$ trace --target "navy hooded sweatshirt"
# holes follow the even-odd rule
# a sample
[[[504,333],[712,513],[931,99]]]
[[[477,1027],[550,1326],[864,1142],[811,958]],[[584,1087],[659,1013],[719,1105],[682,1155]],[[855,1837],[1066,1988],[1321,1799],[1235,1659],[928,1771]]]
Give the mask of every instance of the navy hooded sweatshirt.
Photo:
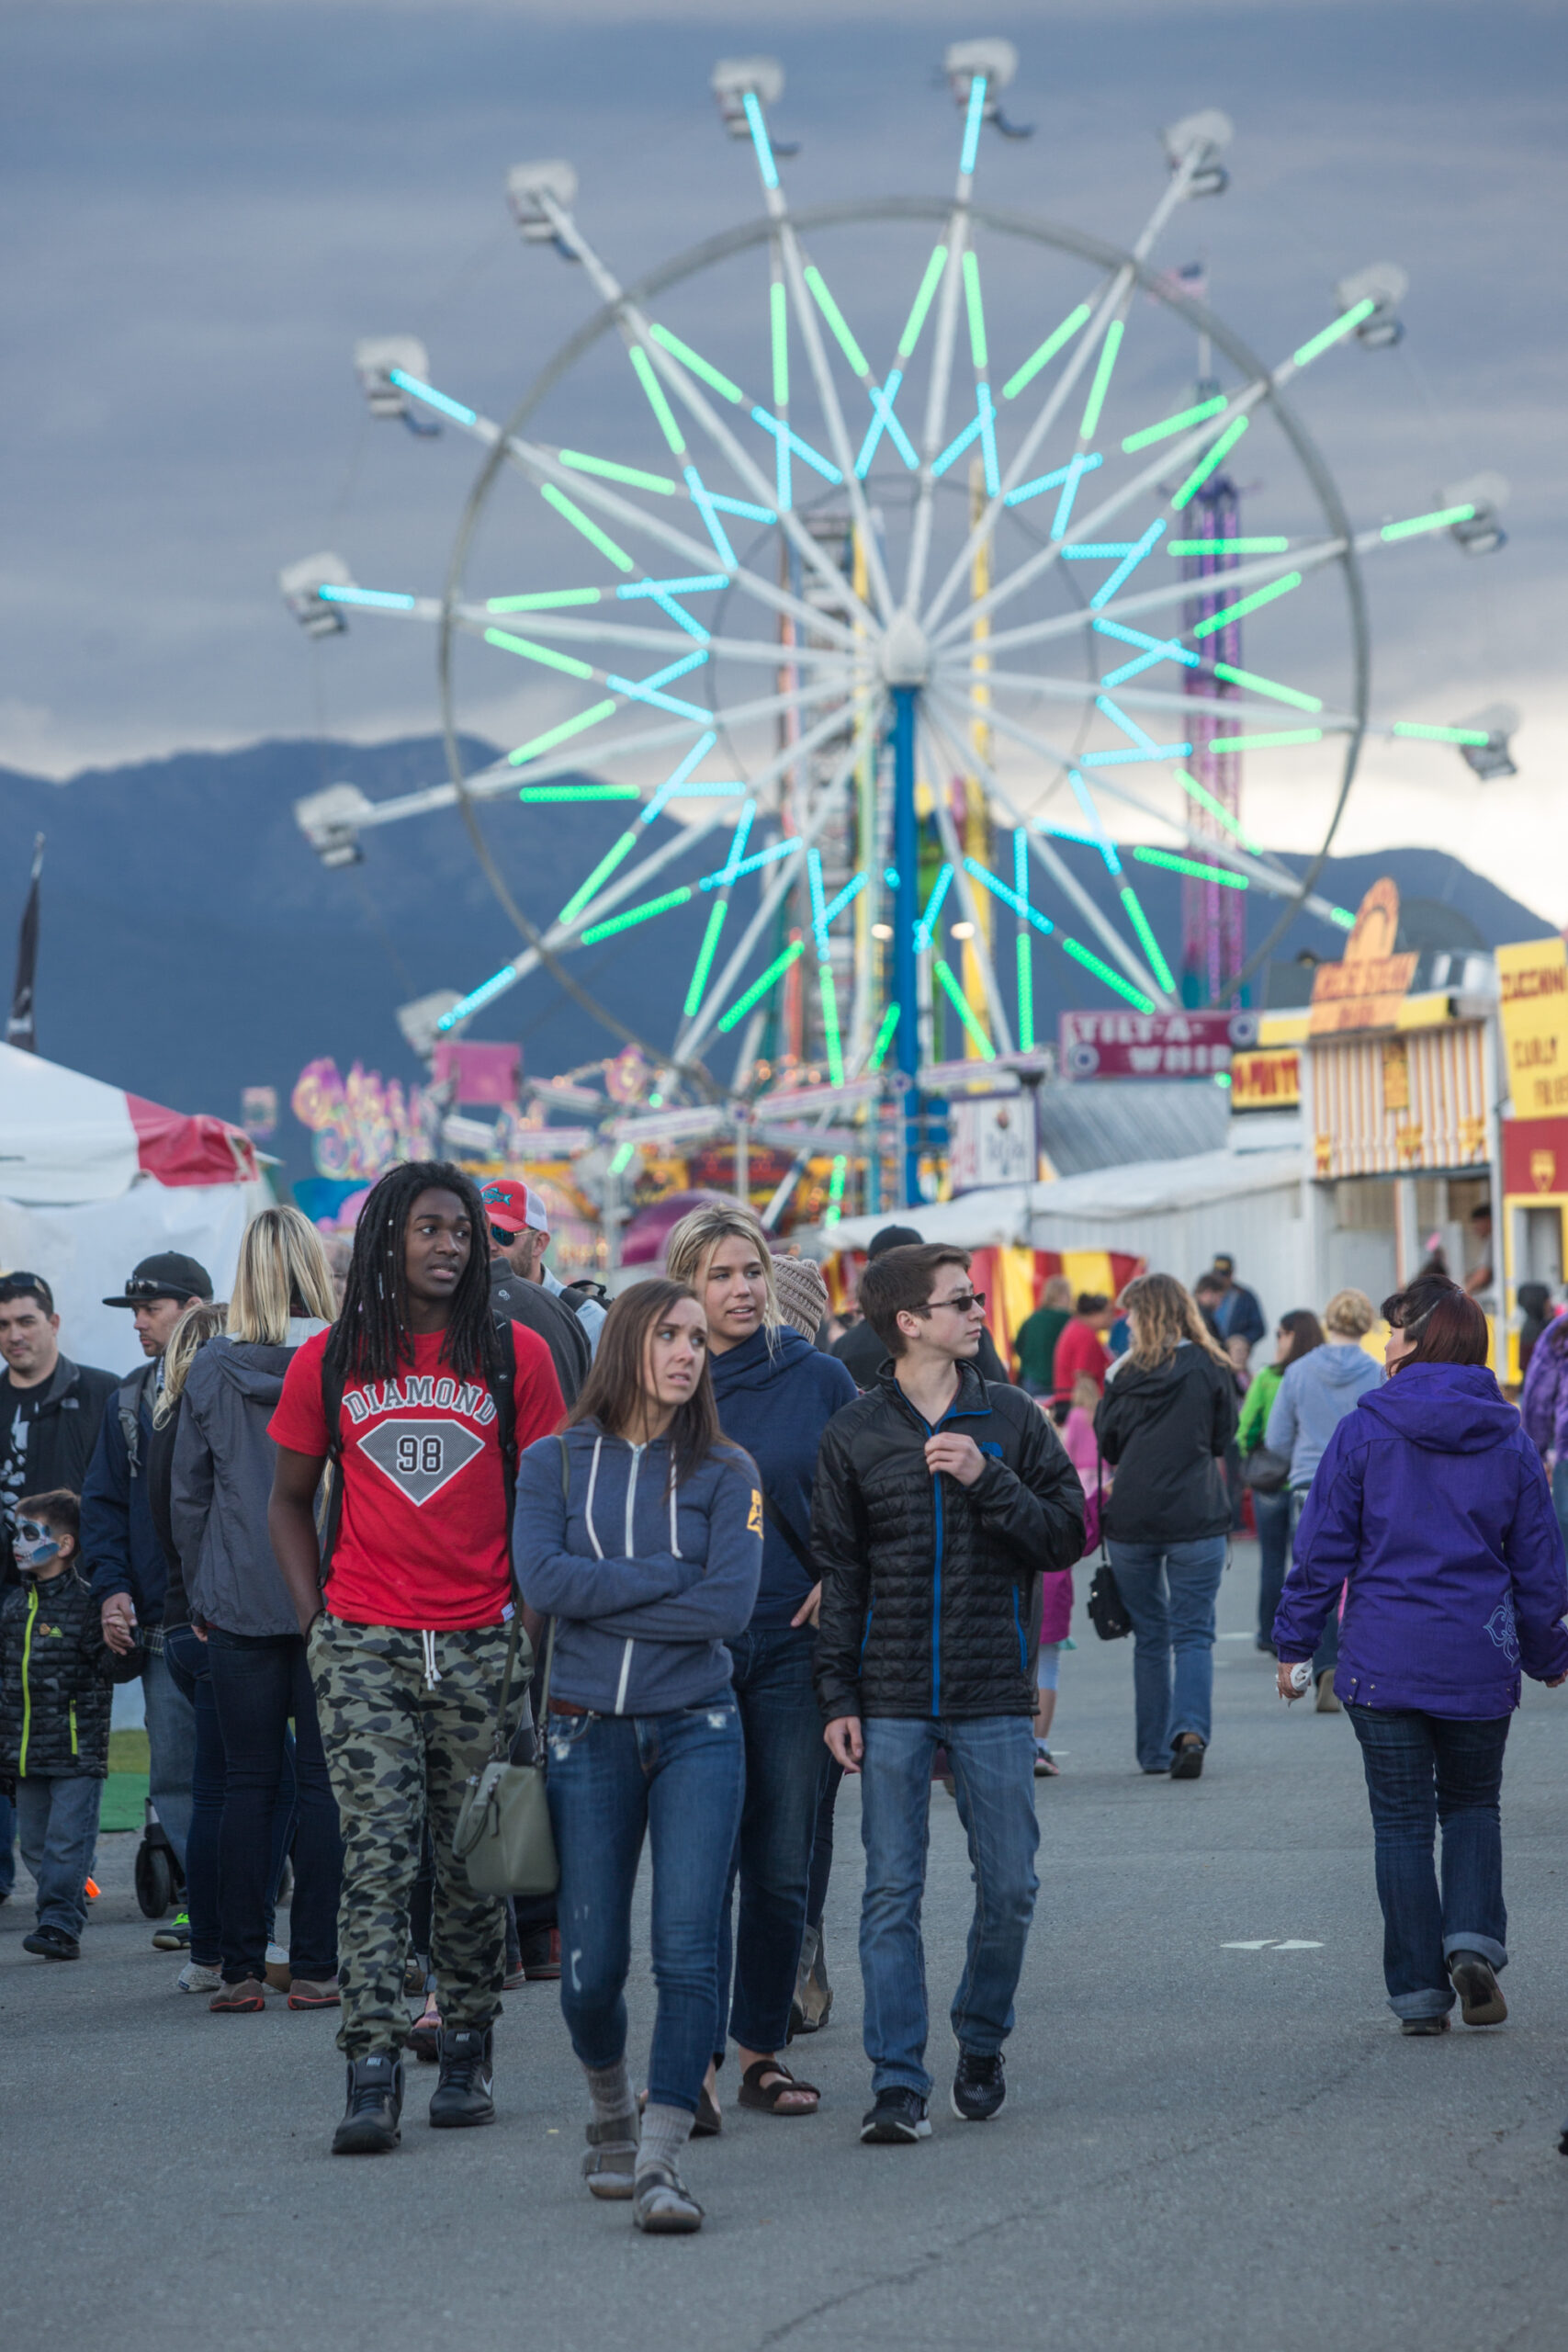
[[[812,1486],[821,1438],[829,1419],[857,1396],[853,1376],[842,1363],[819,1351],[791,1327],[761,1329],[726,1351],[710,1355],[710,1371],[722,1430],[755,1462],[772,1511],[765,1521],[761,1580],[751,1624],[760,1630],[787,1628],[815,1581],[775,1523],[772,1512],[784,1521],[808,1554],[812,1510]]]

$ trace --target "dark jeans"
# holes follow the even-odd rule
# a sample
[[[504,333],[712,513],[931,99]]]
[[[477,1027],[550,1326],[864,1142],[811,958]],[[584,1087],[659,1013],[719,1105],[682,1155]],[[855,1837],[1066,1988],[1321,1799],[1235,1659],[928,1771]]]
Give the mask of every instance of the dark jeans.
[[[1455,1950],[1477,1951],[1498,1970],[1506,1965],[1506,1915],[1502,1888],[1499,1802],[1504,1756],[1511,1718],[1458,1719],[1352,1704],[1347,1708],[1361,1747],[1374,1828],[1377,1888],[1384,1919],[1384,1973],[1390,2006],[1401,2018],[1446,2014],[1454,2001],[1445,1962]],[[1438,1824],[1442,1826],[1441,1894],[1433,1862]]]
[[[0,1901],[8,1898],[14,1886],[16,1867],[15,1859],[16,1816],[12,1799],[0,1792]]]
[[[37,1883],[37,1916],[39,1926],[50,1926],[79,1939],[87,1917],[85,1882],[93,1868],[104,1781],[85,1775],[36,1776],[18,1777],[15,1801],[22,1857]]]
[[[1312,1662],[1314,1679],[1325,1672],[1332,1672],[1337,1666],[1339,1641],[1339,1610],[1342,1591],[1330,1611]],[[1290,1512],[1290,1531],[1292,1554],[1296,1532],[1310,1489],[1306,1487],[1293,1487],[1289,1490]]]
[[[718,1932],[717,1970],[720,2028],[715,2055],[724,2053],[722,2021],[728,2008],[730,2038],[742,2049],[772,2052],[784,2047],[808,1903],[810,1873],[823,1772],[829,1761],[812,1678],[816,1636],[812,1628],[751,1630],[730,1644],[734,1684],[745,1747],[745,1793]],[[729,2003],[736,1877],[739,1883],[739,1928],[733,1938],[734,1996]]]
[[[337,1916],[343,1872],[343,1849],[336,1805],[327,1770],[303,1640],[298,1635],[247,1637],[212,1626],[208,1633],[209,1667],[225,1756],[225,1792],[220,1843],[219,1894],[221,1966],[226,1983],[264,1975],[273,1847],[273,1825],[283,1777],[285,1736],[291,1714],[295,1724],[296,1822],[293,1845],[295,1882],[290,1911],[290,1971],[296,1976],[318,1982],[336,1973]]]
[[[844,1770],[829,1755],[818,1799],[810,1868],[807,1916],[807,1927],[821,1928],[832,1866],[834,1844],[834,1811]]]
[[[717,1944],[719,1915],[740,1815],[745,1768],[743,1737],[735,1701],[728,1691],[711,1704],[643,1718],[552,1714],[548,1725],[548,1802],[561,1871],[557,1898],[562,1943],[561,2004],[575,2053],[585,2067],[608,2068],[625,2056],[627,2025],[624,1989],[630,1961],[630,1908],[645,1834],[650,1841],[652,1864],[651,1958],[658,1996],[648,2080],[649,2103],[694,2111],[718,2030]]]
[[[1136,1753],[1141,1769],[1151,1773],[1168,1770],[1172,1747],[1184,1733],[1194,1733],[1207,1747],[1211,1735],[1215,1598],[1225,1562],[1226,1538],[1221,1535],[1164,1544],[1109,1542],[1107,1547],[1119,1590],[1133,1625]]]
[[[173,1683],[193,1705],[195,1724],[195,1757],[191,1788],[192,1803],[186,1857],[186,1901],[191,1933],[190,1960],[202,1966],[219,1967],[221,1956],[219,1909],[220,1842],[226,1789],[226,1758],[208,1660],[208,1646],[188,1624],[166,1631],[164,1654]],[[296,1798],[292,1737],[286,1735],[284,1768],[272,1822],[272,1864],[267,1891],[265,1931],[270,1943],[277,1889],[293,1835]]]
[[[1259,1638],[1272,1647],[1274,1620],[1277,1613],[1290,1557],[1292,1521],[1290,1493],[1284,1487],[1271,1494],[1253,1489],[1253,1502],[1260,1554],[1258,1628]]]

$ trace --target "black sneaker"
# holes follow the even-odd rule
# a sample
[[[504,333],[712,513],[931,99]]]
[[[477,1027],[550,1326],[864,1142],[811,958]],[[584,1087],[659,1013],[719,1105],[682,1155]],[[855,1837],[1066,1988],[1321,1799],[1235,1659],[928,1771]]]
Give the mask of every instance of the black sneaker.
[[[77,1961],[80,1957],[80,1947],[78,1939],[59,1928],[45,1923],[22,1939],[22,1948],[30,1953],[53,1961]]]
[[[429,2121],[435,2128],[461,2128],[491,2123],[495,2118],[492,2092],[492,2030],[442,2028],[439,2041],[439,2080],[430,2100]]]
[[[863,2143],[888,2144],[913,2143],[931,2135],[927,2101],[912,2089],[898,2085],[877,2093],[873,2109],[863,2117],[860,2137]]]
[[[991,2120],[1000,2111],[1006,2098],[1004,2061],[1000,2052],[986,2054],[961,2048],[951,2095],[953,2112],[962,2120],[980,2121]]]
[[[188,1951],[191,1939],[188,1913],[182,1909],[170,1922],[155,1930],[151,1941],[153,1949],[167,1951]]]
[[[1453,1986],[1461,1997],[1462,2020],[1468,2027],[1499,2024],[1506,2020],[1507,2007],[1492,1965],[1481,1953],[1472,1950],[1457,1950],[1449,1955],[1447,1965]]]
[[[401,2058],[386,2051],[347,2063],[347,2105],[332,2143],[333,2154],[371,2154],[390,2152],[400,2145],[403,2077]]]
[[[1205,1750],[1201,1742],[1195,1738],[1185,1737],[1173,1747],[1169,1776],[1172,1780],[1198,1780],[1202,1772]]]

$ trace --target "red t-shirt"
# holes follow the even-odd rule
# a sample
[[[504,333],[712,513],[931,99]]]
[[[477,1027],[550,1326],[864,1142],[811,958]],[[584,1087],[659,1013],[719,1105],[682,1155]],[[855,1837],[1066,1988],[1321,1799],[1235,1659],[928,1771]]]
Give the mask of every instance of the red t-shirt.
[[[1058,1336],[1053,1363],[1052,1390],[1058,1395],[1070,1395],[1073,1382],[1079,1374],[1088,1374],[1103,1393],[1104,1376],[1112,1360],[1096,1329],[1075,1317]]]
[[[453,1630],[497,1623],[512,1594],[497,1407],[482,1377],[462,1382],[441,1361],[443,1332],[413,1336],[413,1362],[389,1381],[346,1380],[341,1414],[343,1506],[326,1593],[332,1613],[346,1622],[422,1631]],[[308,1456],[323,1458],[331,1450],[321,1393],[321,1363],[329,1333],[308,1340],[292,1357],[268,1431],[275,1443]],[[520,1451],[558,1427],[565,1408],[548,1348],[533,1330],[512,1323],[515,1357],[515,1442]]]

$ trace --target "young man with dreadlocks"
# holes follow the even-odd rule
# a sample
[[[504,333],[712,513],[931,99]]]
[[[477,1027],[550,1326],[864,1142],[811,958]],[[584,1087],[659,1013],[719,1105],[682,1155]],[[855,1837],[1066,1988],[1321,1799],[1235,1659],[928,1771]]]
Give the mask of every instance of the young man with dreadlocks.
[[[411,2028],[401,1996],[411,1895],[427,1821],[436,1865],[431,1943],[442,2022],[430,2123],[452,2128],[492,2121],[491,2039],[504,1959],[504,1904],[471,1894],[451,1851],[465,1783],[487,1755],[499,1703],[513,1594],[508,1535],[517,1453],[559,1423],[562,1397],[545,1341],[491,1310],[484,1206],[471,1180],[447,1162],[413,1162],[386,1174],[361,1211],[340,1320],[297,1351],[269,1429],[279,1450],[268,1520],[275,1553],[299,1615],[345,1847],[338,1953],[343,2017],[337,2041],[348,2062],[348,2107],[333,2142],[337,2154],[387,2152],[400,2142],[403,2046]],[[319,1544],[313,1505],[329,1456],[335,1486],[324,1545]],[[525,1642],[515,1687],[519,1715],[529,1660]]]

